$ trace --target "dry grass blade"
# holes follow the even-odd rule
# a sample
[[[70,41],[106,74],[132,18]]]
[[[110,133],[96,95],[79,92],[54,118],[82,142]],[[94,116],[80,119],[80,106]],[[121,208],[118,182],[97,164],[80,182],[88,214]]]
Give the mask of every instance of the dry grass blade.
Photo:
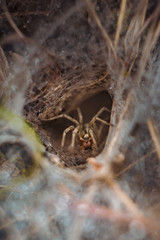
[[[8,62],[2,48],[0,46],[0,90],[1,88],[0,97],[2,94],[3,85],[7,77],[9,66],[8,67]]]
[[[141,0],[137,7],[137,10],[134,16],[133,16],[127,31],[124,41],[126,57],[127,57],[127,62],[129,57],[129,62],[130,64],[128,72],[130,72],[134,63],[136,58],[137,58],[139,50],[140,38],[134,43],[134,47],[133,48],[133,43],[137,34],[142,27],[143,26],[146,13],[148,2],[148,0]]]
[[[25,36],[24,35],[19,29],[13,20],[9,12],[8,11],[6,4],[6,1],[5,0],[1,1],[3,2],[3,9],[6,17],[8,21],[12,27],[18,35],[20,38],[24,38]]]
[[[117,56],[114,45],[113,45],[112,41],[106,31],[102,25],[102,24],[98,16],[91,3],[90,0],[85,0],[87,5],[88,9],[92,15],[94,19],[102,34],[102,35],[104,38],[108,47],[111,49],[116,60]]]
[[[102,152],[102,157],[104,160],[104,166],[101,171],[100,170],[98,174],[100,177],[101,173],[102,175],[106,175],[107,172],[108,174],[108,169],[110,164],[116,155],[118,155],[119,151],[118,149],[121,142],[123,142],[123,139],[127,133],[129,129],[126,128],[126,131],[123,130],[123,126],[124,124],[123,120],[127,112],[130,105],[130,103],[132,99],[132,92],[130,92],[127,97],[125,105],[122,110],[120,115],[120,119],[118,123],[113,136],[110,142],[108,147],[104,149],[103,154]]]
[[[9,221],[3,225],[0,226],[0,230],[1,230],[8,227],[9,226],[15,223],[16,221],[16,219],[14,219]]]
[[[155,124],[150,120],[148,118],[147,123],[148,127],[153,141],[155,146],[156,150],[159,160],[160,160],[160,137],[158,133],[158,131]]]
[[[108,179],[107,178],[107,183],[113,190],[125,206],[132,214],[135,218],[143,224],[149,232],[154,233],[154,231],[159,231],[160,223],[151,218],[148,218],[138,207],[132,200],[121,188],[115,181]]]
[[[129,224],[133,222],[131,221],[136,221],[142,223],[142,225],[138,225],[136,226],[140,228],[144,226],[145,226],[147,231],[148,231],[154,234],[154,231],[158,232],[159,231],[160,223],[155,221],[150,221],[149,219],[143,218],[139,218],[139,217],[134,215],[130,215],[124,212],[112,209],[108,207],[104,206],[100,206],[96,204],[91,203],[84,201],[73,201],[70,203],[70,207],[72,211],[73,209],[79,215],[84,217],[85,218],[89,217],[93,217],[98,219],[109,220],[109,221],[118,223],[123,224]]]
[[[118,19],[116,32],[115,37],[114,43],[115,47],[118,45],[118,41],[119,41],[120,34],[122,27],[123,20],[125,12],[126,6],[126,4],[127,0],[122,0],[121,3],[120,9],[120,13]]]
[[[116,174],[114,178],[116,179],[117,178],[132,168],[137,164],[142,161],[145,160],[147,160],[145,159],[155,153],[155,150],[152,151],[146,154],[139,159],[132,163],[126,167],[121,171],[117,174]]]
[[[135,45],[138,40],[139,37],[140,39],[140,37],[145,30],[153,20],[155,18],[159,15],[160,10],[160,6],[158,7],[157,7],[155,11],[151,14],[151,16],[146,19],[143,25],[137,34],[137,36],[135,36],[135,41],[134,39],[133,45]]]
[[[149,59],[151,52],[155,46],[160,35],[160,24],[159,17],[157,14],[157,16],[154,20],[148,32],[148,34],[146,38],[142,52],[142,55],[141,60],[139,64],[139,68],[138,72],[137,81],[141,81],[140,80],[145,70],[146,65]],[[160,14],[160,11],[159,12]]]
[[[111,188],[124,205],[128,211],[128,213],[125,212],[120,210],[118,211],[105,206],[101,206],[92,203],[92,199],[96,189],[96,184],[94,183],[91,187],[90,191],[92,194],[87,198],[80,200],[71,199],[69,204],[69,208],[73,211],[73,210],[79,215],[76,217],[80,217],[82,218],[77,218],[76,224],[72,233],[70,236],[73,236],[73,233],[76,234],[76,229],[78,229],[78,239],[80,239],[80,234],[85,220],[89,217],[94,217],[98,219],[102,219],[107,220],[114,222],[119,222],[123,223],[128,224],[135,220],[139,222],[145,227],[147,232],[149,232],[154,235],[155,231],[158,233],[159,232],[160,222],[152,218],[150,218],[141,211],[136,204],[132,200],[120,187],[116,182],[110,179],[105,178],[104,181],[106,181],[107,185],[111,187]],[[78,228],[78,224],[80,224],[80,228]]]
[[[79,239],[127,239],[131,240],[140,239],[159,239],[160,231],[159,183],[160,175],[157,160],[160,156],[160,134],[158,120],[160,116],[159,105],[159,43],[160,25],[159,18],[160,8],[156,2],[147,0],[133,1],[122,0],[118,1],[113,0],[53,1],[1,0],[5,6],[0,17],[2,33],[0,56],[0,90],[2,84],[2,100],[5,108],[0,107],[0,131],[1,135],[0,164],[0,200],[3,204],[0,208],[0,238],[11,239],[55,239],[60,240]],[[85,124],[92,119],[103,120],[95,123],[95,139],[98,140],[97,149],[82,149],[81,143],[76,135],[76,144],[72,150],[68,149],[72,134],[68,134],[64,149],[61,143],[65,129],[70,125],[70,119],[58,119],[57,116],[67,114],[77,121],[78,117],[77,108],[81,108],[84,119],[84,132],[88,130]],[[111,111],[104,113],[98,118],[97,109],[107,108]],[[156,125],[150,120],[146,123],[146,116],[155,118]],[[106,118],[112,127],[103,126]],[[10,66],[8,66],[3,50],[6,54]],[[22,114],[31,125],[25,123]],[[6,110],[7,105],[12,111]],[[47,118],[51,121],[41,121]],[[33,126],[39,135],[34,131]],[[1,210],[3,207],[4,215]]]
[[[73,201],[71,206],[72,206],[74,210],[76,210],[79,215],[82,215],[86,217],[95,217],[100,219],[109,220],[113,222],[129,223],[134,220],[136,220],[137,219],[133,216],[132,216],[120,211],[114,210],[110,208],[105,206],[101,206],[91,203],[84,201],[75,201],[74,203]]]
[[[117,195],[124,204],[129,211],[130,212],[134,215],[139,218],[143,216],[143,214],[139,209],[136,204],[132,201],[132,199],[128,196],[127,195],[114,180],[106,179],[107,183],[111,188]]]

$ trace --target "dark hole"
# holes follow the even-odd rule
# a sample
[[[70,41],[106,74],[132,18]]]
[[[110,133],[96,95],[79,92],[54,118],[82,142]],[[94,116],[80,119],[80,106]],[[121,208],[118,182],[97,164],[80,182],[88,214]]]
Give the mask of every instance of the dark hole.
[[[107,109],[111,110],[112,104],[112,99],[108,92],[106,91],[102,91],[92,96],[86,100],[81,102],[77,107],[79,107],[82,113],[83,119],[83,123],[89,123],[91,120],[98,112],[102,107],[106,107]],[[61,148],[61,143],[63,132],[65,129],[72,125],[77,126],[73,122],[69,120],[64,118],[60,118],[52,121],[48,121],[44,126],[45,129],[53,142],[53,146],[56,148]],[[94,122],[96,123],[93,129],[95,135],[98,140],[97,144],[98,148],[100,151],[103,147],[108,133],[109,127],[102,123],[98,121]],[[110,113],[105,111],[98,116],[103,120],[110,122]],[[72,131],[71,131],[67,133],[64,147],[68,148],[71,142],[71,139]],[[66,115],[68,115],[75,119],[79,121],[77,111],[77,109],[76,109]],[[75,146],[75,150],[79,148],[80,146],[79,142],[77,141],[76,140]]]

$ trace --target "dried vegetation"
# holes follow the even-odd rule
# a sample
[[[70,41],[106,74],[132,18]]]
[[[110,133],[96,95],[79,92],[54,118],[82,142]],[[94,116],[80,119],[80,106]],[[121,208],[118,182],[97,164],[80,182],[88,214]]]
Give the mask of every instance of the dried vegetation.
[[[80,240],[122,240],[126,239],[135,240],[158,240],[160,236],[160,207],[159,203],[160,193],[160,122],[160,6],[158,1],[142,0],[138,1],[92,0],[48,0],[44,1],[38,0],[2,0],[1,4],[0,15],[1,44],[0,49],[0,206],[0,239],[63,240],[73,239]],[[99,122],[93,128],[98,147],[97,149],[84,149],[76,139],[74,149],[70,150],[71,134],[67,133],[64,149],[61,145],[62,136],[65,129],[72,125],[70,120],[63,117],[55,119],[55,117],[64,114],[78,120],[77,107],[81,109],[84,122],[88,124],[98,111],[103,107],[110,109],[110,113],[103,113],[100,117],[112,125],[106,126]]]

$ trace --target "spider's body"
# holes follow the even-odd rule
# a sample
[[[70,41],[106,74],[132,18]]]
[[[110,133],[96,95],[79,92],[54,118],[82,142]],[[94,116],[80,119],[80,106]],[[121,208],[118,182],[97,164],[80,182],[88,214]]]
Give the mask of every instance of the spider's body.
[[[93,130],[95,125],[95,122],[98,121],[108,126],[112,126],[113,125],[98,117],[100,116],[102,112],[106,111],[110,113],[109,109],[105,108],[107,107],[102,107],[98,112],[91,120],[89,123],[85,124],[83,124],[83,117],[80,108],[77,108],[78,118],[79,116],[79,122],[78,120],[71,117],[69,115],[63,114],[53,117],[49,119],[43,119],[43,121],[51,121],[60,118],[65,118],[69,120],[77,126],[75,126],[71,125],[63,131],[62,141],[61,142],[61,147],[64,147],[66,136],[69,131],[72,131],[72,138],[70,148],[73,149],[75,145],[76,140],[78,137],[78,142],[79,142],[82,149],[83,150],[85,150],[92,149],[90,150],[97,149],[97,142],[95,134]]]

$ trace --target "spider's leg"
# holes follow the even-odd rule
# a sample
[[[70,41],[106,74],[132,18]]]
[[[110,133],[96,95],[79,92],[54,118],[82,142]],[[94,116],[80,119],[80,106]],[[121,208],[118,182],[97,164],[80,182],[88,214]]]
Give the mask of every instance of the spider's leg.
[[[113,126],[113,124],[109,123],[102,119],[98,117],[94,120],[97,121],[98,121],[108,126]]]
[[[100,138],[102,133],[103,127],[104,129],[104,124],[99,124],[101,125],[97,128],[99,129],[95,129],[98,130],[96,132],[98,140],[100,143]],[[96,127],[96,124],[95,125]],[[95,127],[94,126],[94,128],[95,128]]]
[[[63,131],[62,141],[61,142],[61,146],[63,149],[64,145],[66,136],[67,133],[75,128],[74,126],[71,126],[67,128]]]
[[[93,130],[90,128],[89,131],[90,136],[93,142],[93,146],[94,144],[95,149],[97,149],[97,142],[94,136]]]
[[[92,125],[97,121],[99,121],[104,124],[109,126],[113,126],[113,125],[100,118],[99,119],[99,115],[103,112],[106,111],[110,113],[110,110],[108,108],[104,107],[102,107],[98,112],[92,119],[90,122],[91,126]]]
[[[72,137],[71,144],[69,148],[72,149],[74,148],[75,143],[75,139],[77,134],[79,130],[79,124],[74,130],[72,133]]]
[[[75,119],[71,117],[66,114],[60,114],[60,115],[47,119],[42,119],[42,121],[50,121],[61,118],[65,118],[69,120],[77,125],[79,125],[79,122]]]
[[[78,106],[77,111],[79,119],[79,123],[82,124],[83,122],[83,118],[82,113],[79,107]]]

